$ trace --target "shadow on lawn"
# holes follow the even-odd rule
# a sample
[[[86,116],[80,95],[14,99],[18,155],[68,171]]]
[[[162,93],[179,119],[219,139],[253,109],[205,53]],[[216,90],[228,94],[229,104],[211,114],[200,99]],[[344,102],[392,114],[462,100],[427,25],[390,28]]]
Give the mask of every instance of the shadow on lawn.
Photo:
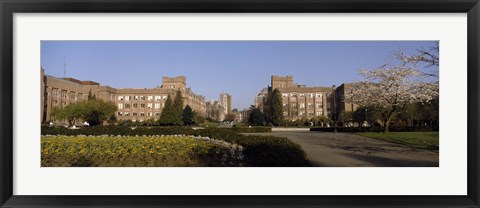
[[[377,167],[375,166],[384,167],[439,167],[439,163],[430,161],[418,160],[393,159],[376,156],[370,155],[359,154],[349,153],[343,153],[345,156],[370,163],[373,165],[370,167]]]

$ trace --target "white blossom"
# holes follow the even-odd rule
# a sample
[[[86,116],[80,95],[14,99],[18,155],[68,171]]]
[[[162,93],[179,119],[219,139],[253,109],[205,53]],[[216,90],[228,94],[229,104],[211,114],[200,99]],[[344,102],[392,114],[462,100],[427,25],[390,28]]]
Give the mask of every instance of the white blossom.
[[[439,95],[439,81],[424,81],[427,75],[414,68],[415,64],[408,62],[394,66],[385,65],[376,69],[371,70],[365,69],[360,69],[360,74],[364,80],[353,83],[350,91],[346,93],[346,99],[352,99],[357,105],[368,107],[373,107],[379,111],[383,117],[384,125],[388,125],[388,123],[394,114],[400,111],[406,104],[413,103],[426,103],[438,97]]]

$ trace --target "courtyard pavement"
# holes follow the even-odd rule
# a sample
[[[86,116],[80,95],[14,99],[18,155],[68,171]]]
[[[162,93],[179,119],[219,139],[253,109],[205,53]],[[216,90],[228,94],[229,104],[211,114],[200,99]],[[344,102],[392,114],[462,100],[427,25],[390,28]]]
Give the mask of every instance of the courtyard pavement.
[[[300,145],[307,154],[307,158],[313,166],[320,167],[439,167],[439,153],[422,150],[399,144],[392,143],[348,133],[311,132],[297,132],[281,131],[283,132],[261,133],[249,133],[245,135],[269,135],[281,137],[285,137]]]

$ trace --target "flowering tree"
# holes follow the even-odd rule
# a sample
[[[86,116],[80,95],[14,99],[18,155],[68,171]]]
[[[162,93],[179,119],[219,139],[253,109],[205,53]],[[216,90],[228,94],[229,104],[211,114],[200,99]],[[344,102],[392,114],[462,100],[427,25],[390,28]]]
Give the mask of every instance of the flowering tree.
[[[437,41],[434,46],[431,47],[427,49],[423,48],[419,49],[417,49],[417,53],[413,55],[409,55],[407,54],[403,51],[398,52],[395,56],[396,60],[400,60],[404,63],[408,63],[414,66],[422,65],[426,67],[439,66],[439,42]],[[439,76],[438,71],[438,70],[434,71],[428,72],[423,72],[425,76],[429,76],[438,77]]]
[[[350,91],[346,96],[347,99],[353,99],[354,102],[364,107],[371,107],[380,113],[384,128],[384,133],[388,132],[390,121],[395,115],[402,111],[408,103],[423,103],[431,101],[439,95],[439,85],[438,81],[423,81],[422,78],[430,76],[414,68],[416,63],[400,60],[402,63],[393,66],[385,65],[376,69],[370,70],[366,69],[362,69],[360,73],[364,80],[354,83]]]

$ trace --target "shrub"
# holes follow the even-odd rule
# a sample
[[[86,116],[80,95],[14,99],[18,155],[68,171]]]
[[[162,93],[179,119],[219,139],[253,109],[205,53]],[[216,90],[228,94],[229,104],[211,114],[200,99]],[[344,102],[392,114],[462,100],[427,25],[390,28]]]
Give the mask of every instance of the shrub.
[[[373,126],[369,127],[337,127],[337,132],[383,132],[383,127],[381,126]],[[430,127],[421,127],[399,126],[397,127],[389,127],[389,131],[392,132],[410,132],[423,131],[421,132],[428,131],[439,131],[438,127],[434,128]],[[313,127],[315,128],[310,128],[310,131],[335,132],[333,127],[326,128],[324,127]]]
[[[260,133],[271,132],[271,127],[265,127],[257,126],[249,128],[250,127],[240,127],[236,126],[230,129],[233,131],[239,133]]]

